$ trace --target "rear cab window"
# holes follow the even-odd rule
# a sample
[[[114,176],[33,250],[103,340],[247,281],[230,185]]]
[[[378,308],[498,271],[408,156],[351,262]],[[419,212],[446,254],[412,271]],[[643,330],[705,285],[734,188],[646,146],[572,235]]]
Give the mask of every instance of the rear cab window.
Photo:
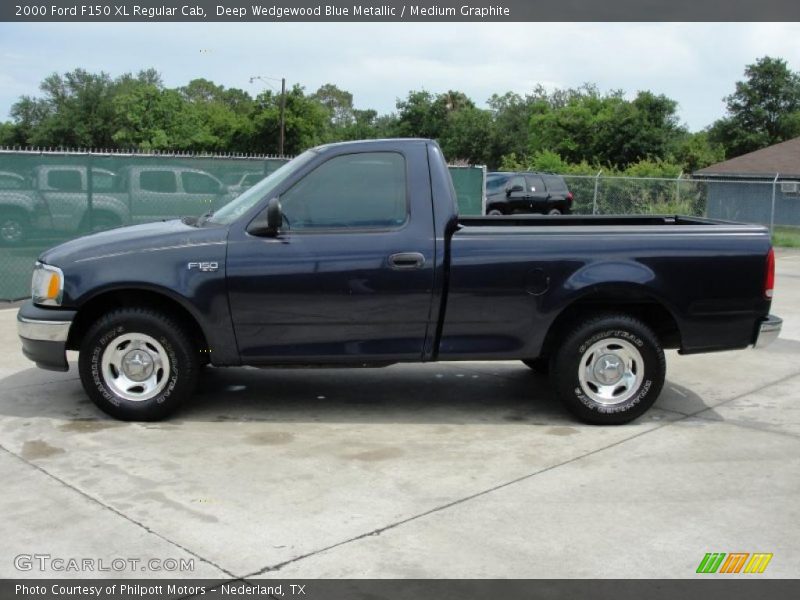
[[[141,190],[150,192],[163,193],[177,193],[176,172],[169,170],[149,170],[140,172],[139,179],[139,186]]]

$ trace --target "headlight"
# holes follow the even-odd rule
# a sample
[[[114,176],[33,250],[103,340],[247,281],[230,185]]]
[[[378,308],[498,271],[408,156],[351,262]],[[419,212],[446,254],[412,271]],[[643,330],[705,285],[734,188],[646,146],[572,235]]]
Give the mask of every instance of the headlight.
[[[56,267],[37,262],[33,272],[31,293],[34,304],[57,306],[61,305],[63,293],[64,279],[62,270]]]

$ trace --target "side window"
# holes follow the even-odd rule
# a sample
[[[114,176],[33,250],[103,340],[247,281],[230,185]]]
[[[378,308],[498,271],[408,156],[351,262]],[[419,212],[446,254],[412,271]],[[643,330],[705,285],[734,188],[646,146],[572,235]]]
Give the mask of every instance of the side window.
[[[516,185],[523,189],[512,192],[513,195],[520,195],[524,193],[526,186],[525,178],[521,176],[513,176],[508,182],[506,189],[513,189]]]
[[[566,185],[563,179],[558,176],[550,175],[548,176],[544,176],[545,183],[547,186],[548,191],[559,192],[566,192],[567,190]]]
[[[69,170],[52,170],[47,173],[47,184],[50,188],[61,191],[77,192],[82,190],[82,179],[80,171],[71,169]]]
[[[386,152],[373,152],[338,156],[327,161],[306,176],[281,196],[281,204],[291,229],[332,228],[380,228],[397,227],[406,221],[408,212],[406,194],[406,170],[404,157],[400,153]]]
[[[486,190],[487,194],[491,194],[502,193],[505,188],[508,178],[500,176],[496,176],[491,178],[487,178],[486,185]]]
[[[176,175],[175,171],[165,170],[152,170],[140,172],[139,186],[141,190],[146,191],[164,193],[175,193],[177,190]]]
[[[528,192],[533,193],[544,193],[546,190],[542,177],[534,175],[532,176],[530,175],[526,177],[528,185]]]
[[[109,172],[101,171],[94,171],[92,174],[92,185],[94,191],[109,192],[116,190],[116,184],[117,176],[116,176]]]
[[[220,185],[214,178],[206,174],[187,171],[182,173],[183,186],[185,193],[202,194],[215,194],[220,193]]]

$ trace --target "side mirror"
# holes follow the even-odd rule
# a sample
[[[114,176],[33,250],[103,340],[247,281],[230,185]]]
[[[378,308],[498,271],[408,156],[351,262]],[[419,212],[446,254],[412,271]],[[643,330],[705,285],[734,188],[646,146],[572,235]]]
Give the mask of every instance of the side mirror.
[[[283,218],[280,201],[277,197],[270,199],[267,206],[266,213],[261,213],[255,220],[251,222],[247,229],[248,233],[258,236],[276,237],[280,231],[283,223]]]
[[[505,189],[508,196],[512,193],[523,192],[524,190],[523,186],[522,186],[518,184]]]

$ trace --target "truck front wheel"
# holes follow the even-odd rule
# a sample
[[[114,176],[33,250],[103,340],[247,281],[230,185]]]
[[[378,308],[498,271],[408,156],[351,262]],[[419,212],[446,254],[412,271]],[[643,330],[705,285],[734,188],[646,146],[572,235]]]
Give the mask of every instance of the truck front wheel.
[[[27,217],[22,211],[13,210],[0,213],[0,241],[3,245],[14,246],[22,244],[27,240],[29,233],[29,222]]]
[[[639,320],[623,314],[604,314],[582,321],[567,334],[553,357],[551,376],[557,394],[568,410],[585,422],[596,424],[622,424],[637,418],[651,407],[660,393],[665,379],[665,357],[658,338],[648,326]]]
[[[89,328],[80,347],[79,372],[84,389],[95,404],[106,413],[121,420],[152,421],[162,419],[178,408],[182,401],[191,395],[195,387],[199,369],[198,355],[189,337],[176,322],[167,316],[153,310],[140,308],[126,308],[111,311],[99,319]]]

